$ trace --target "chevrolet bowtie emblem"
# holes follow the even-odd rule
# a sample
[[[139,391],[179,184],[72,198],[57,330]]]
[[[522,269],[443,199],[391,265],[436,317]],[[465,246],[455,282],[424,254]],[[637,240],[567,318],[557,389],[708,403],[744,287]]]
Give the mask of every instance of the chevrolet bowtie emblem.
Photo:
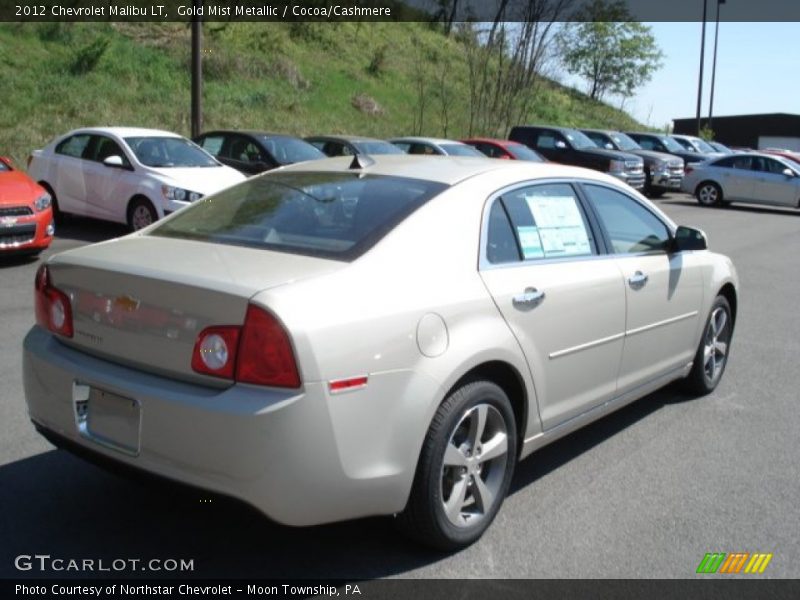
[[[0,225],[4,226],[5,227],[9,227],[14,226],[17,222],[18,219],[15,217],[8,216],[4,217],[0,217]]]
[[[114,306],[118,308],[127,312],[132,312],[138,309],[140,304],[140,301],[126,295],[115,298],[114,302]]]

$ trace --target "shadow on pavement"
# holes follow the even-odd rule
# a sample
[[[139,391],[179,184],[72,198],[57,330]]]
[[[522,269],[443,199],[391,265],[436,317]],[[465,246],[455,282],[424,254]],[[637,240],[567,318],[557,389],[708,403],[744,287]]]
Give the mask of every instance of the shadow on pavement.
[[[125,235],[130,232],[126,225],[82,217],[69,216],[61,218],[56,227],[56,238],[60,239],[94,243]]]
[[[217,497],[167,482],[123,479],[87,463],[62,450],[54,450],[0,467],[0,504],[3,508],[0,524],[0,538],[4,540],[0,554],[0,577],[82,577],[82,573],[22,573],[14,569],[14,557],[20,554],[48,554],[54,557],[103,559],[109,564],[114,558],[163,559],[194,559],[194,572],[170,573],[169,577],[220,578],[331,578],[364,579],[398,575],[447,557],[410,542],[394,529],[391,518],[371,518],[317,527],[291,528],[272,523],[258,512],[231,499]],[[518,465],[510,493],[522,492],[532,483],[666,405],[687,400],[670,386],[630,405],[605,418],[546,447]],[[161,573],[124,573],[126,577],[158,578]]]

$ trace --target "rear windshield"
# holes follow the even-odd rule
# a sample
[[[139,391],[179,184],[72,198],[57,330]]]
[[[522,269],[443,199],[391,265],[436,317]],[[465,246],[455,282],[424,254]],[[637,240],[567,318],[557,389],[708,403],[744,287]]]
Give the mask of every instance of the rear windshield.
[[[377,140],[379,141],[358,141],[353,143],[357,148],[359,152],[367,154],[406,154],[403,150],[391,143]]]
[[[251,179],[193,204],[151,231],[151,235],[245,246],[347,261],[359,257],[415,210],[446,188],[445,184],[414,179],[354,173],[295,172],[291,173],[275,173]]]
[[[505,148],[518,160],[526,160],[538,162],[544,162],[544,159],[538,154],[523,144],[513,143],[508,143]]]
[[[441,148],[445,151],[447,155],[458,156],[468,156],[485,158],[485,155],[471,146],[463,144],[441,144]]]
[[[262,136],[261,141],[265,148],[275,159],[279,164],[284,165],[293,164],[293,163],[327,158],[327,156],[314,146],[304,140],[288,137],[275,136],[271,137]]]

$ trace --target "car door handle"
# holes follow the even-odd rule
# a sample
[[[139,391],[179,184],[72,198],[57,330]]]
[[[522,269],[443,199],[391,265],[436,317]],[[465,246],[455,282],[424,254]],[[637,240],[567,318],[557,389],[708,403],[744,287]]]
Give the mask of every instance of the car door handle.
[[[517,295],[512,298],[512,302],[515,307],[522,309],[530,309],[539,305],[545,298],[545,291],[540,291],[533,287],[529,287],[525,289],[524,293]]]
[[[634,289],[639,289],[643,287],[648,281],[649,277],[641,271],[636,271],[635,274],[628,278],[628,282],[630,286]]]

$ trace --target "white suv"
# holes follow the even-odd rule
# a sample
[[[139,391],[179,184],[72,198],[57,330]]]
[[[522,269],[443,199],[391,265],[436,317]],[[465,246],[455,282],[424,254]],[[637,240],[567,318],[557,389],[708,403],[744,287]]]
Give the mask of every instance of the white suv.
[[[107,127],[78,129],[58,138],[43,149],[34,151],[28,161],[28,174],[51,194],[56,211],[127,224],[134,231],[204,196],[228,187],[245,179],[238,171],[223,165],[191,141],[171,132],[147,129]]]

